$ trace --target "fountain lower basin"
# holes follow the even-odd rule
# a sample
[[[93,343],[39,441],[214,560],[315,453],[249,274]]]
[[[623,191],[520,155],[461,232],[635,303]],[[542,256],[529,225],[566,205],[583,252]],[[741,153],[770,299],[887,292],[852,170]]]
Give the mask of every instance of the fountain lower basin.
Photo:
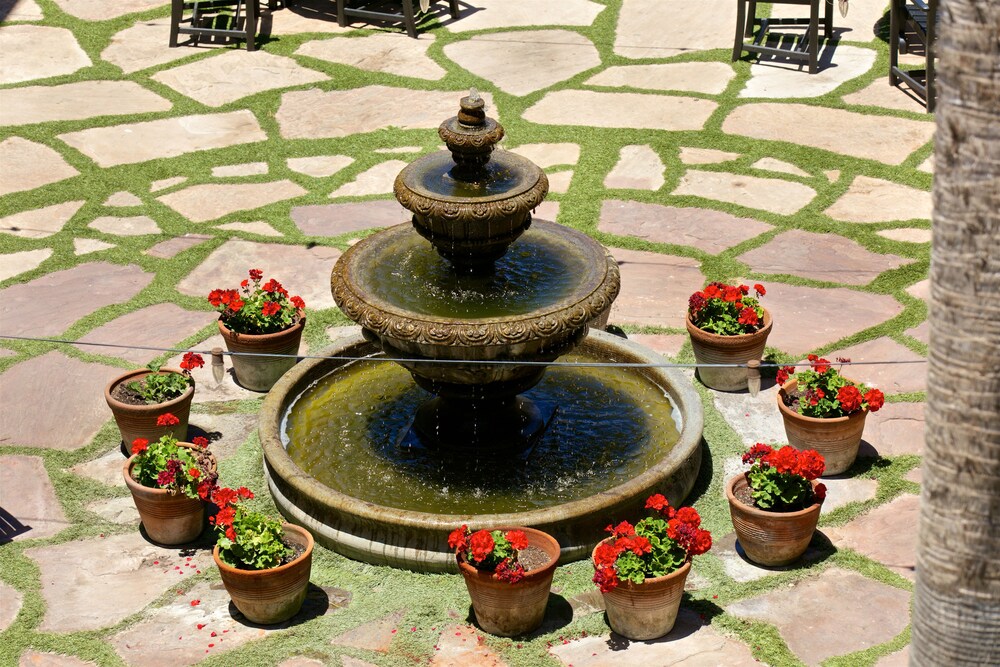
[[[561,543],[563,560],[586,558],[609,522],[641,515],[646,496],[661,491],[676,505],[692,490],[701,461],[702,408],[700,400],[687,379],[670,369],[599,370],[583,373],[584,385],[608,385],[626,394],[623,404],[630,411],[621,421],[646,431],[622,433],[621,439],[642,442],[610,442],[595,429],[581,428],[571,435],[580,441],[579,459],[595,471],[591,478],[574,479],[562,468],[572,456],[563,451],[538,484],[512,479],[509,494],[492,504],[481,499],[496,489],[451,488],[471,463],[448,459],[456,454],[418,451],[408,459],[407,448],[420,447],[407,439],[405,406],[423,399],[401,368],[376,379],[383,392],[369,399],[367,422],[376,430],[383,425],[392,435],[387,444],[366,444],[365,428],[345,427],[358,436],[338,444],[321,437],[315,442],[283,442],[286,416],[298,397],[311,389],[328,404],[316,412],[333,415],[349,406],[336,404],[349,396],[358,401],[352,386],[342,394],[323,388],[322,380],[331,374],[349,374],[363,364],[392,365],[382,362],[356,362],[350,360],[379,354],[379,348],[357,332],[326,352],[346,360],[314,359],[300,363],[279,380],[264,402],[259,423],[269,487],[279,508],[287,518],[310,529],[319,542],[353,559],[421,571],[455,570],[454,556],[447,548],[447,533],[463,523],[476,527],[515,525],[534,527],[553,534]],[[656,363],[662,358],[635,344],[596,330],[577,349],[583,359],[632,363]],[[361,468],[344,483],[336,481],[337,462],[332,473],[308,459],[324,459],[321,443],[333,448],[356,447],[364,449],[359,459],[370,458],[376,465],[370,478]],[[567,424],[579,421],[572,415],[587,411],[587,402],[567,405],[567,376],[578,372],[555,367],[535,390],[544,402],[562,402],[549,427],[558,429],[559,409],[564,410]],[[546,438],[511,467],[546,465]],[[379,470],[399,454],[404,463],[391,480],[381,481]],[[600,382],[594,375],[628,373],[627,382]],[[321,427],[305,420],[288,431],[308,434]],[[454,466],[452,480],[433,473],[436,466]],[[672,435],[663,432],[672,430],[671,416],[680,422]],[[595,462],[596,452],[608,450],[607,456]],[[658,413],[647,419],[638,414],[644,410]],[[560,485],[551,480],[569,475]],[[407,469],[408,462],[417,461],[417,468]],[[532,487],[545,492],[533,495]]]

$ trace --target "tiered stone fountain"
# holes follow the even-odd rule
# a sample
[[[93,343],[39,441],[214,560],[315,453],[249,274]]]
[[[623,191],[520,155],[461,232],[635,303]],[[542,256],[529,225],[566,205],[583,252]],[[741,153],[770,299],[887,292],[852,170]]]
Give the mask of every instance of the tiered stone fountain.
[[[325,353],[336,358],[302,361],[281,379],[264,401],[260,430],[270,488],[280,509],[292,520],[311,529],[319,541],[352,558],[420,570],[454,569],[445,536],[463,522],[475,527],[514,525],[537,527],[559,538],[565,558],[585,557],[610,520],[637,515],[647,494],[660,491],[677,504],[691,490],[700,464],[701,405],[688,380],[663,368],[616,369],[609,363],[651,364],[661,359],[638,346],[590,327],[604,322],[621,283],[617,264],[606,250],[587,235],[551,222],[531,220],[531,212],[547,195],[547,178],[537,166],[516,154],[492,150],[505,131],[485,114],[482,98],[463,97],[459,114],[440,125],[439,134],[451,150],[422,157],[399,173],[394,188],[397,199],[413,213],[413,224],[389,228],[354,245],[338,260],[331,277],[333,295],[342,312],[361,325],[361,331]],[[546,370],[549,363],[561,358],[578,364]]]

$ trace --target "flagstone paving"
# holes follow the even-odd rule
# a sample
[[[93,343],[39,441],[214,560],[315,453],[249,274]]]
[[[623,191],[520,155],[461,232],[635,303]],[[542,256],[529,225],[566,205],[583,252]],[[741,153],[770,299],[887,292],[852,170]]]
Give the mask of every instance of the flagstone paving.
[[[255,665],[365,667],[503,665],[816,664],[837,656],[841,664],[905,664],[925,425],[928,279],[934,120],[917,100],[885,80],[887,5],[853,3],[848,17],[833,17],[840,43],[824,45],[819,73],[810,76],[800,63],[749,56],[730,62],[736,8],[731,0],[707,0],[694,8],[680,0],[471,0],[453,20],[443,0],[434,3],[417,39],[360,19],[341,29],[331,4],[314,0],[264,10],[258,51],[219,44],[168,48],[169,4],[162,0],[0,0],[0,335],[65,338],[70,344],[0,340],[0,665]],[[111,377],[151,361],[177,366],[182,352],[86,346],[90,341],[200,350],[224,347],[205,294],[214,287],[235,287],[253,266],[305,299],[309,312],[301,354],[321,352],[350,328],[329,294],[329,274],[340,253],[374,230],[410,220],[390,194],[396,173],[421,153],[443,149],[435,130],[473,85],[508,131],[499,148],[527,156],[549,174],[550,196],[533,214],[594,235],[619,261],[623,287],[609,318],[616,330],[678,364],[693,360],[683,321],[689,295],[710,280],[762,282],[774,322],[766,357],[782,364],[809,354],[911,364],[845,366],[844,374],[882,387],[890,402],[867,417],[859,461],[846,473],[830,479],[818,532],[804,559],[786,568],[760,568],[745,559],[732,531],[722,482],[743,470],[741,450],[752,442],[785,442],[772,371],[765,368],[759,393],[708,391],[686,366],[678,372],[701,391],[706,413],[704,465],[692,501],[715,538],[712,552],[695,560],[677,625],[665,639],[633,643],[609,631],[587,562],[560,564],[545,626],[530,636],[510,640],[487,637],[470,623],[467,592],[459,578],[360,565],[317,545],[309,598],[301,615],[274,630],[248,624],[229,602],[210,557],[209,540],[167,549],[147,542],[123,484],[121,443],[102,394]],[[228,358],[219,382],[208,359],[198,370],[188,437],[208,436],[225,483],[253,487],[259,508],[271,508],[256,431],[262,396],[236,385]],[[773,15],[797,15],[802,7],[781,5]]]

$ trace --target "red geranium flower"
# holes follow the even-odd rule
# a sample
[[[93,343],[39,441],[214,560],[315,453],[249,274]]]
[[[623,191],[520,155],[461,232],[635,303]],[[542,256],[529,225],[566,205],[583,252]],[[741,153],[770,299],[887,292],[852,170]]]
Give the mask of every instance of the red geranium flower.
[[[654,494],[647,499],[645,506],[648,509],[653,509],[657,511],[662,511],[665,507],[669,507],[669,501],[661,494]]]
[[[763,285],[758,283],[754,285],[754,289],[758,297],[766,295],[766,291]]]
[[[156,422],[157,426],[173,426],[179,424],[180,420],[175,416],[171,413],[164,413],[158,417]]]
[[[201,474],[200,470],[196,468],[193,467],[188,470],[188,476],[193,479],[197,479]]]
[[[884,404],[884,394],[880,390],[873,388],[864,394],[864,400],[868,406],[868,410],[873,412],[879,410]]]
[[[756,326],[759,321],[759,317],[754,309],[748,307],[743,309],[740,313],[738,320],[739,323],[750,326]]]
[[[282,286],[279,282],[272,278],[266,283],[261,288],[266,292],[274,292],[280,290]]]
[[[837,399],[839,402],[842,410],[846,413],[853,413],[861,408],[862,398],[861,394],[857,387],[849,384],[839,388],[837,395]]]
[[[528,548],[528,542],[526,534],[522,531],[516,530],[506,532],[505,537],[514,549],[519,551]]]
[[[134,455],[140,454],[148,449],[148,439],[142,438],[137,438],[133,440],[131,451]]]
[[[197,436],[192,439],[192,444],[203,448],[209,446],[209,440],[202,436]]]
[[[268,301],[263,304],[262,309],[262,316],[269,317],[276,314],[280,312],[281,306],[277,303],[272,301]]]
[[[463,525],[459,528],[457,528],[450,533],[448,539],[448,544],[451,549],[464,551],[468,548],[468,544],[466,540],[468,529],[467,525]]]
[[[814,497],[817,502],[823,502],[826,496],[827,490],[826,486],[822,483],[818,483],[813,489],[814,493]]]
[[[522,565],[518,562],[511,563],[510,559],[506,558],[496,565],[495,571],[496,575],[499,580],[514,584],[523,579],[525,571]]]
[[[788,381],[789,377],[795,373],[795,368],[792,366],[785,366],[780,368],[776,375],[776,382],[780,385],[784,385]]]
[[[489,557],[495,547],[495,543],[490,532],[484,530],[480,530],[470,536],[469,541],[473,560],[478,561],[482,561]]]
[[[301,297],[297,296],[293,296],[289,299],[295,308],[300,310],[305,308],[305,302]]]
[[[744,464],[751,463],[762,457],[772,454],[773,448],[763,443],[756,443],[743,455],[742,460]]]
[[[186,352],[184,355],[179,365],[181,369],[190,370],[196,368],[200,368],[204,366],[204,360],[200,354],[192,352]]]
[[[611,527],[610,525],[605,529],[615,537],[619,538],[628,536],[634,533],[634,527],[626,521],[622,521],[617,526]]]
[[[252,280],[256,282],[262,279],[263,275],[263,271],[259,269],[249,269],[249,275]]]

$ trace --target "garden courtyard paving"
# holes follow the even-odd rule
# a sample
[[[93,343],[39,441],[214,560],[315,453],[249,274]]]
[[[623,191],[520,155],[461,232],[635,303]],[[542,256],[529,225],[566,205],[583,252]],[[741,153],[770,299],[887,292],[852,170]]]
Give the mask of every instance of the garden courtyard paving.
[[[672,361],[693,362],[683,322],[688,295],[709,280],[764,282],[775,323],[767,354],[784,363],[811,353],[869,361],[919,361],[926,358],[933,120],[912,97],[887,83],[886,7],[852,2],[848,18],[835,17],[839,42],[827,44],[815,76],[788,62],[729,62],[735,7],[733,0],[706,0],[695,9],[676,0],[462,0],[457,21],[439,3],[416,41],[397,31],[359,24],[340,29],[329,6],[310,0],[264,14],[271,33],[257,52],[218,46],[166,48],[170,6],[162,0],[1,0],[0,10],[0,335],[60,339],[70,344],[0,338],[0,665],[257,665],[357,667],[491,665],[901,665],[907,662],[926,391],[924,364],[855,366],[849,376],[882,387],[890,402],[869,417],[860,459],[846,474],[832,480],[819,531],[799,565],[774,569],[757,568],[739,555],[722,490],[746,444],[784,440],[771,379],[757,396],[699,389],[706,410],[705,463],[691,499],[715,537],[714,550],[696,559],[678,625],[662,640],[631,643],[609,632],[587,562],[559,567],[544,627],[530,636],[511,640],[489,637],[470,624],[467,594],[458,575],[423,575],[360,564],[318,547],[307,605],[293,621],[271,629],[249,625],[230,606],[205,542],[188,549],[157,547],[144,539],[122,478],[118,434],[101,394],[111,376],[152,361],[177,363],[179,353],[85,345],[93,342],[204,351],[221,343],[205,293],[238,282],[251,266],[302,294],[310,310],[304,349],[319,354],[351,323],[333,306],[329,272],[342,251],[371,231],[408,220],[391,195],[392,179],[409,160],[440,148],[435,128],[475,86],[508,132],[502,148],[530,157],[546,171],[553,187],[535,216],[575,227],[607,245],[621,265],[622,287],[610,323]],[[255,423],[262,397],[226,379],[218,385],[207,368],[198,371],[191,435],[209,434],[225,483],[255,488],[268,508]]]

